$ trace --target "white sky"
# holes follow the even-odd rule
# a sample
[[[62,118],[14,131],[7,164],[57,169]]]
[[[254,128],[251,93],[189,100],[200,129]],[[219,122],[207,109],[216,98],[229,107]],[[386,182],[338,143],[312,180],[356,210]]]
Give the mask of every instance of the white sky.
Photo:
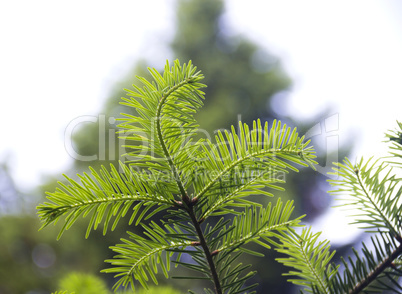
[[[254,40],[265,43],[272,52],[279,55],[293,78],[295,87],[286,107],[294,117],[309,117],[330,105],[335,109],[331,114],[338,115],[339,123],[339,131],[326,134],[339,136],[334,142],[344,143],[352,137],[355,141],[356,145],[352,160],[363,155],[367,157],[383,155],[387,152],[383,139],[385,131],[396,128],[396,120],[402,121],[402,2],[397,0],[311,1],[265,1],[264,7],[261,6],[262,1],[253,0],[249,1],[229,0],[229,18],[236,29],[246,35],[251,35]],[[331,239],[332,244],[350,241],[356,236],[356,230],[347,224],[353,219],[346,217],[347,213],[339,208],[332,208],[314,222],[314,231],[323,231],[322,237]]]
[[[21,190],[27,191],[36,185],[44,174],[54,174],[65,170],[71,161],[64,147],[64,131],[71,120],[83,115],[97,115],[111,87],[132,67],[137,59],[147,57],[157,66],[173,56],[166,49],[174,27],[174,1],[88,1],[26,1],[3,1],[0,7],[0,162],[8,161],[15,180]],[[351,130],[359,143],[357,154],[374,154],[384,149],[381,143],[384,131],[395,128],[395,120],[401,120],[402,73],[402,4],[399,0],[311,1],[286,0],[282,1],[228,0],[225,18],[232,29],[267,47],[272,52],[280,57],[295,84],[291,97],[286,103],[289,114],[303,118],[310,117],[330,105],[337,107],[332,114],[339,114],[339,130],[337,134],[341,143],[348,139]]]

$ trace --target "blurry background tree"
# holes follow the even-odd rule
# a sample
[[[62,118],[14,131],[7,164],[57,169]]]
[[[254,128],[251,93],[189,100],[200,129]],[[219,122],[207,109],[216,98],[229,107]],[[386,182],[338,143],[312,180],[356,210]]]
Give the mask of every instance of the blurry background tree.
[[[177,0],[176,34],[171,44],[172,56],[183,62],[190,60],[203,72],[207,84],[205,106],[197,116],[200,126],[212,135],[214,130],[228,128],[239,119],[248,123],[257,118],[270,122],[277,117],[291,126],[297,126],[302,134],[326,116],[329,112],[325,111],[308,122],[285,116],[277,110],[292,87],[291,81],[281,66],[280,60],[265,49],[230,30],[225,23],[224,14],[224,2],[220,0]],[[130,228],[121,226],[117,232],[108,235],[109,245],[99,239],[101,232],[92,233],[87,241],[84,237],[86,228],[83,222],[62,238],[60,242],[55,241],[56,231],[47,230],[36,233],[39,223],[35,215],[13,215],[0,218],[0,232],[2,240],[0,254],[0,294],[47,293],[57,290],[55,281],[63,275],[71,271],[82,271],[96,273],[106,266],[103,261],[113,255],[108,246],[116,243],[116,239]],[[73,133],[73,146],[77,154],[84,156],[97,155],[97,160],[88,162],[75,160],[71,169],[65,173],[70,176],[83,171],[90,165],[96,169],[101,165],[117,164],[124,152],[115,133],[118,124],[115,120],[125,109],[119,105],[120,97],[125,96],[123,89],[135,81],[134,75],[147,76],[146,67],[147,61],[140,59],[129,75],[114,87],[96,123],[85,123]],[[312,219],[323,212],[330,202],[322,183],[326,180],[323,175],[307,171],[287,179],[286,193],[275,193],[285,199],[293,198],[299,211],[294,214],[307,214],[307,221]],[[266,259],[248,257],[248,263],[252,263],[258,274],[255,281],[260,284],[259,291],[270,289],[272,293],[290,293],[297,290],[280,275],[286,270],[274,260],[278,253],[266,250]],[[39,193],[43,195],[45,191],[54,191],[56,180],[61,178],[57,175],[42,186]],[[319,155],[327,156],[325,148],[320,142],[314,142],[313,136],[313,143]],[[180,280],[173,286],[182,290],[187,288],[185,281]],[[347,147],[339,151],[339,158],[344,158]],[[319,163],[325,163],[325,158],[319,158]],[[104,276],[111,283],[112,276]]]

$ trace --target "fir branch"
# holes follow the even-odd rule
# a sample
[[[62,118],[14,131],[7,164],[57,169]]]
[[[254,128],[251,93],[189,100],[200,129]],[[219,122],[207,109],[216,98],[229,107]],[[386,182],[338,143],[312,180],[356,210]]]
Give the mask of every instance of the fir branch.
[[[154,222],[149,226],[142,225],[146,234],[151,239],[147,239],[130,232],[128,233],[132,241],[125,239],[120,240],[124,243],[111,247],[115,252],[120,253],[111,260],[105,260],[115,266],[104,270],[101,272],[110,273],[115,273],[120,279],[114,286],[115,291],[121,286],[126,287],[130,284],[135,290],[133,278],[139,281],[143,287],[147,289],[148,274],[157,285],[155,274],[158,272],[157,262],[159,264],[165,276],[168,277],[168,272],[170,269],[170,259],[176,250],[192,245],[192,240],[181,240],[177,238],[166,238],[166,231]],[[182,234],[182,232],[177,226],[173,229],[167,223],[163,226],[171,233],[177,233]],[[162,258],[163,252],[167,257]]]
[[[360,293],[368,286],[380,275],[387,269],[393,267],[393,262],[401,256],[402,252],[402,242],[391,254],[375,267],[375,269],[368,274],[365,278],[365,279],[361,281],[353,287],[354,288],[349,291],[349,294],[356,294]]]
[[[297,168],[286,162],[282,159],[288,160],[292,163],[306,166],[316,164],[313,150],[308,146],[309,142],[305,142],[303,137],[299,138],[295,128],[292,132],[286,125],[281,129],[281,123],[274,121],[270,133],[268,130],[268,123],[262,128],[260,120],[258,120],[250,132],[248,125],[239,122],[239,134],[236,133],[232,126],[232,133],[226,132],[226,141],[218,131],[217,144],[221,149],[221,155],[216,150],[215,145],[208,141],[203,145],[204,151],[204,163],[212,164],[210,167],[206,166],[208,170],[219,171],[214,177],[202,185],[200,190],[196,192],[196,198],[202,198],[215,184],[219,183],[223,176],[249,160],[252,164],[262,164],[266,167],[278,171],[284,171],[288,168],[297,172]],[[227,146],[229,143],[230,150],[222,148]],[[258,137],[250,135],[259,133]],[[255,159],[259,161],[252,161]],[[268,164],[263,161],[266,160]]]
[[[227,228],[224,228],[222,235],[224,234],[223,238],[216,238],[221,239],[222,245],[215,249],[216,253],[222,252],[229,249],[238,249],[246,251],[243,246],[250,242],[254,242],[266,248],[270,249],[269,243],[273,242],[270,238],[278,236],[278,232],[286,230],[291,227],[298,227],[301,217],[294,219],[290,219],[293,208],[293,201],[288,201],[283,207],[283,203],[280,198],[279,198],[275,206],[273,208],[271,202],[266,209],[258,209],[255,205],[250,209],[245,210],[245,212],[239,216],[234,218],[231,226]],[[261,238],[266,242],[261,242]]]
[[[277,260],[285,265],[294,269],[296,269],[284,275],[291,275],[298,276],[298,279],[289,279],[289,281],[295,284],[307,287],[307,291],[313,292],[312,285],[316,288],[315,292],[330,294],[330,282],[332,278],[336,273],[338,269],[330,266],[330,262],[335,253],[335,251],[330,252],[329,240],[317,241],[321,233],[313,233],[310,228],[304,228],[300,235],[295,232],[289,231],[285,232],[279,236],[280,242],[278,245],[276,250],[289,256],[285,258],[278,258]]]
[[[183,184],[180,178],[180,176],[165,143],[165,141],[162,133],[161,120],[161,112],[163,108],[165,102],[169,97],[173,93],[178,90],[182,87],[189,84],[192,80],[190,77],[176,85],[167,91],[160,100],[157,108],[156,117],[155,116],[157,127],[156,125],[157,130],[157,134],[159,142],[160,143],[165,157],[170,167],[179,189],[181,194],[182,200],[186,197],[188,197]]]
[[[365,184],[362,178],[361,171],[360,172],[357,166],[355,170],[356,177],[361,188],[363,192],[367,199],[383,221],[385,227],[389,229],[391,233],[395,235],[400,240],[402,240],[399,235],[399,231],[397,228],[397,224],[395,224],[393,219],[395,219],[394,214],[389,213],[387,214],[388,210],[383,211],[383,207],[380,207],[381,204],[378,204],[375,200],[377,195],[372,196],[368,189],[370,189]],[[378,185],[385,185],[385,181],[389,180],[388,176],[391,171],[391,169],[384,178],[384,182],[383,182]],[[379,170],[381,171],[385,168],[380,165]],[[389,191],[393,192],[393,187]],[[388,208],[390,206],[388,202],[387,204]],[[373,166],[369,169],[373,170]],[[397,200],[397,198],[394,199]],[[388,198],[390,197],[385,197]]]
[[[141,225],[145,238],[128,231],[129,239],[121,239],[123,243],[112,247],[117,254],[112,260],[106,260],[115,267],[104,270],[120,278],[114,286],[115,290],[121,286],[134,288],[134,279],[147,289],[149,277],[157,284],[156,275],[160,267],[167,278],[172,254],[177,253],[175,263],[199,272],[200,276],[190,278],[209,279],[214,285],[216,294],[245,293],[256,286],[245,284],[255,273],[244,273],[250,266],[235,262],[242,252],[260,256],[263,254],[244,247],[247,243],[253,242],[267,248],[276,243],[272,237],[277,237],[294,226],[299,226],[300,218],[290,219],[294,204],[288,201],[284,207],[280,198],[274,208],[270,203],[265,210],[261,204],[245,198],[251,195],[259,194],[273,197],[272,193],[264,189],[283,190],[284,180],[264,178],[280,172],[298,171],[297,166],[313,166],[315,156],[314,151],[297,132],[275,120],[269,130],[266,122],[263,128],[260,120],[254,121],[252,127],[239,122],[238,132],[232,127],[231,132],[217,132],[216,145],[209,141],[192,141],[197,131],[198,125],[193,115],[203,105],[202,76],[191,63],[181,65],[176,60],[171,68],[167,61],[163,76],[154,69],[149,69],[154,81],[138,77],[143,87],[133,85],[135,90],[127,90],[129,98],[123,98],[122,104],[135,109],[137,115],[125,114],[119,127],[128,143],[123,146],[131,150],[126,154],[133,157],[121,166],[121,172],[111,165],[110,171],[103,167],[97,172],[90,167],[91,174],[78,175],[80,182],[67,178],[69,184],[63,184],[53,193],[48,193],[48,202],[38,206],[38,212],[44,227],[66,216],[59,236],[75,222],[79,216],[86,216],[92,213],[86,235],[103,222],[104,235],[113,218],[112,231],[127,213],[132,210],[129,224]],[[160,212],[164,214],[160,225],[153,221],[148,226],[142,222]],[[236,214],[232,222],[225,216],[213,226],[209,220],[214,215]],[[181,259],[182,254],[189,254],[195,262],[191,263]],[[196,171],[206,171],[207,176],[196,177]],[[223,183],[226,175],[230,176],[227,182]],[[213,293],[207,288],[206,293]],[[245,177],[249,170],[251,175]]]
[[[397,192],[398,182],[393,175],[391,176],[392,169],[385,163],[378,164],[379,159],[372,162],[372,158],[365,162],[362,158],[359,162],[354,165],[347,158],[341,163],[337,163],[334,169],[342,178],[335,180],[329,180],[331,186],[336,186],[335,190],[330,191],[331,194],[337,195],[341,194],[345,196],[346,203],[339,206],[352,206],[360,211],[359,215],[354,215],[355,223],[360,225],[369,232],[376,232],[378,230],[390,232],[393,235],[398,236],[402,233],[399,224],[399,218],[401,194]]]

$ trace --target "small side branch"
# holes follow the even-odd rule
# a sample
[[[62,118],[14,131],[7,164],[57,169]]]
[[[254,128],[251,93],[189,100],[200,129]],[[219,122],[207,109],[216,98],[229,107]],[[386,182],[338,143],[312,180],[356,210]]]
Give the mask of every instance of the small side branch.
[[[393,267],[393,261],[399,257],[402,253],[402,244],[400,244],[391,254],[388,258],[387,258],[381,263],[362,281],[357,284],[354,288],[349,291],[349,294],[356,294],[360,293],[384,271],[389,267]]]

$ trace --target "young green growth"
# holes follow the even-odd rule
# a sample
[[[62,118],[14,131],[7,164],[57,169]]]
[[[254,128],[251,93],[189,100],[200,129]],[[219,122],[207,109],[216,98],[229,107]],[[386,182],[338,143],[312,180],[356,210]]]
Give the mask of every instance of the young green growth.
[[[196,138],[199,126],[193,116],[203,104],[204,94],[201,89],[205,87],[201,82],[203,76],[191,62],[182,65],[176,60],[171,68],[168,62],[162,75],[154,69],[149,69],[154,80],[150,82],[143,78],[138,78],[144,87],[135,86],[121,102],[133,111],[123,115],[120,126],[129,151],[130,160],[120,164],[119,170],[113,166],[96,171],[90,168],[90,174],[79,175],[80,182],[67,178],[69,185],[63,184],[53,193],[48,193],[48,202],[38,206],[38,212],[44,227],[64,217],[64,224],[58,237],[81,216],[90,217],[87,234],[102,224],[105,235],[110,225],[113,230],[124,216],[131,214],[129,224],[142,225],[142,236],[128,231],[128,237],[112,248],[117,254],[112,260],[106,260],[113,266],[103,271],[119,278],[113,289],[135,285],[135,280],[147,289],[149,278],[156,284],[156,274],[160,269],[167,278],[171,262],[197,272],[194,276],[179,278],[206,279],[211,281],[215,293],[245,293],[256,285],[246,286],[246,281],[255,273],[247,271],[249,267],[236,262],[242,252],[262,256],[246,246],[252,241],[266,248],[275,243],[273,238],[295,226],[300,226],[300,217],[292,218],[293,202],[284,203],[279,199],[265,207],[248,197],[252,195],[274,196],[270,190],[283,190],[283,178],[276,175],[298,170],[295,166],[311,166],[316,163],[313,149],[296,131],[275,120],[271,126],[258,120],[251,126],[239,122],[238,131],[233,127],[230,131],[217,132],[214,142]],[[192,262],[182,258],[183,254],[191,255]],[[152,221],[145,222],[152,217]]]

